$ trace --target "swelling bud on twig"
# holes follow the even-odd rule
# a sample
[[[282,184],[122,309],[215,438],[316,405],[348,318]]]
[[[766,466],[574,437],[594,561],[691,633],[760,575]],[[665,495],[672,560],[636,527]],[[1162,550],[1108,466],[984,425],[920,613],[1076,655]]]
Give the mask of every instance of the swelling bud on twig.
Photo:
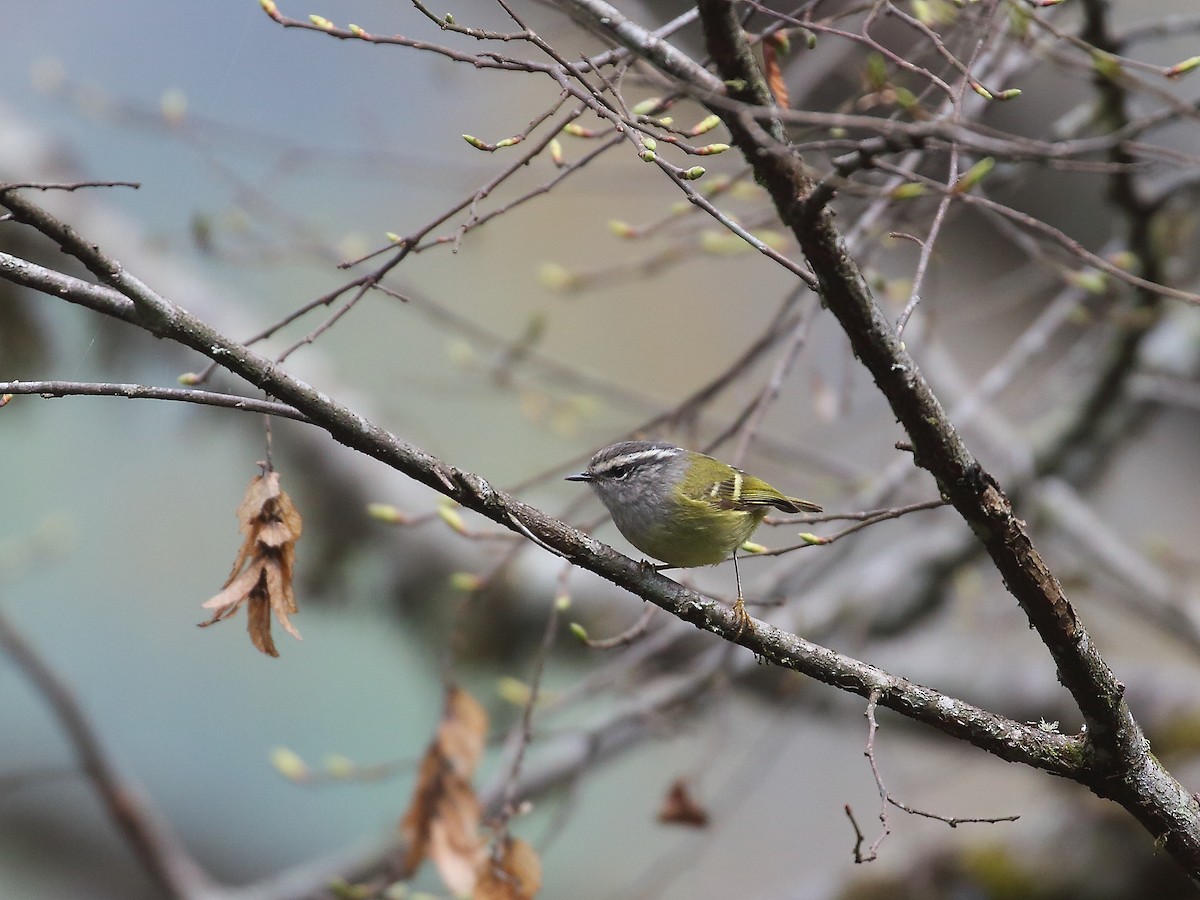
[[[951,189],[951,193],[964,193],[968,191],[980,182],[989,174],[994,167],[995,162],[992,157],[986,157],[976,163],[954,183]]]
[[[698,136],[712,130],[722,123],[718,115],[712,114],[702,120],[687,133],[691,137]]]
[[[438,516],[453,530],[457,533],[464,536],[468,534],[468,530],[462,517],[458,510],[457,505],[452,501],[440,503],[437,510]]]
[[[405,524],[409,521],[408,516],[392,505],[379,503],[370,503],[367,508],[368,517],[374,520],[390,524]]]
[[[297,753],[287,747],[275,747],[270,754],[270,761],[273,767],[284,777],[293,781],[303,781],[311,777],[311,769]]]
[[[664,108],[662,97],[651,97],[639,102],[632,107],[631,112],[634,116],[648,116]]]
[[[1200,56],[1194,56],[1168,68],[1164,73],[1167,78],[1177,78],[1182,76],[1191,72],[1200,66]]]

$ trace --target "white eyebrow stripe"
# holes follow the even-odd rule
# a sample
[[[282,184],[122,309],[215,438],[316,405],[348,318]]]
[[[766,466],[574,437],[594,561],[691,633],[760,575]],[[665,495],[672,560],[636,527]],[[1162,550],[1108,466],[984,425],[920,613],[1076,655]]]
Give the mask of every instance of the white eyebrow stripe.
[[[618,466],[629,465],[645,461],[657,461],[674,457],[679,451],[674,448],[650,448],[617,456],[601,461],[597,468],[601,471]]]

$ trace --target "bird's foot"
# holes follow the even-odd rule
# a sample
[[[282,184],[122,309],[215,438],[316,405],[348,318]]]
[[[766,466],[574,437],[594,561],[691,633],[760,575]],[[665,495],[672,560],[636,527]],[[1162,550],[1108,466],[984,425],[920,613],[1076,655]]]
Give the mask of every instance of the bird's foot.
[[[746,612],[745,603],[743,597],[739,594],[733,606],[733,613],[737,623],[737,629],[734,635],[735,640],[739,639],[751,622],[751,616]]]

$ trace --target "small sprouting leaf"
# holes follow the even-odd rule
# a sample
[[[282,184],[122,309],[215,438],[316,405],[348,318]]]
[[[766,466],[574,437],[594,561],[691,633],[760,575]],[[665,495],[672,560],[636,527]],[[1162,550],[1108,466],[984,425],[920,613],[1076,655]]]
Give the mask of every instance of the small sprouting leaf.
[[[990,101],[994,99],[994,95],[980,83],[972,80],[969,85],[973,91],[984,99]]]
[[[309,779],[312,773],[310,768],[298,754],[286,747],[276,747],[270,753],[270,761],[273,767],[284,777],[293,781],[301,781]]]
[[[446,499],[439,504],[437,511],[438,516],[453,530],[460,535],[467,535],[468,531],[467,527],[459,511],[458,504],[452,500]]]
[[[313,14],[308,17],[311,23],[318,28],[325,30],[333,30],[335,26],[331,21],[319,15]]]
[[[610,220],[608,226],[610,233],[617,237],[627,239],[633,238],[638,236],[638,231],[632,226],[625,222],[617,220]]]
[[[882,55],[876,52],[868,54],[866,65],[866,82],[869,90],[877,92],[887,86],[888,80],[887,65]]]
[[[717,114],[712,114],[702,120],[688,132],[688,135],[693,137],[698,136],[712,130],[721,124],[721,119]]]
[[[928,191],[924,185],[917,183],[906,183],[898,186],[892,190],[890,195],[892,199],[902,200],[907,199],[911,199],[925,195]]]
[[[549,290],[565,292],[581,287],[582,279],[580,275],[557,263],[548,262],[539,267],[538,277],[541,284]]]
[[[367,514],[369,518],[382,522],[390,524],[405,524],[409,521],[409,517],[393,505],[380,503],[370,503],[367,508]]]
[[[1089,268],[1084,270],[1068,272],[1065,277],[1067,282],[1091,294],[1102,295],[1107,292],[1109,285],[1109,279],[1106,274],[1098,270]]]
[[[1193,71],[1200,66],[1200,56],[1193,56],[1168,68],[1165,72],[1166,78],[1178,78]]]
[[[652,97],[641,101],[634,105],[631,109],[631,113],[635,116],[649,116],[663,107],[663,101],[661,97]]]
[[[991,157],[985,157],[977,162],[955,182],[951,189],[952,193],[965,193],[982,181],[994,168],[995,160]]]
[[[340,779],[346,779],[352,777],[356,771],[356,767],[353,761],[349,758],[341,754],[331,754],[326,757],[323,764],[324,772],[330,777]]]
[[[454,589],[469,593],[476,591],[484,584],[484,579],[480,576],[474,573],[466,572],[454,572],[449,579],[451,585]]]
[[[506,702],[517,707],[523,707],[529,704],[532,696],[532,690],[528,684],[513,677],[506,676],[499,679],[497,685],[497,695]]]
[[[160,100],[160,109],[164,120],[171,126],[178,126],[184,121],[187,112],[188,102],[186,94],[178,88],[173,88],[165,91]]]
[[[1122,74],[1122,68],[1119,58],[1109,53],[1098,50],[1093,50],[1092,55],[1093,68],[1099,75],[1108,80],[1114,81]]]

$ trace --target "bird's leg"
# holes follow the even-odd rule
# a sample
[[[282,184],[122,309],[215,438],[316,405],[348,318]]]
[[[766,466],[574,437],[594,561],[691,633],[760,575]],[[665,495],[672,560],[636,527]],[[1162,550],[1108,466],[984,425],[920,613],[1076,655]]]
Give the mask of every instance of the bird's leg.
[[[733,612],[737,622],[737,630],[734,635],[735,640],[741,637],[746,628],[749,624],[751,618],[745,608],[745,604],[740,583],[740,574],[738,568],[736,553],[736,548],[733,555],[733,560],[735,572],[735,580],[737,588],[737,596],[733,608]]]

